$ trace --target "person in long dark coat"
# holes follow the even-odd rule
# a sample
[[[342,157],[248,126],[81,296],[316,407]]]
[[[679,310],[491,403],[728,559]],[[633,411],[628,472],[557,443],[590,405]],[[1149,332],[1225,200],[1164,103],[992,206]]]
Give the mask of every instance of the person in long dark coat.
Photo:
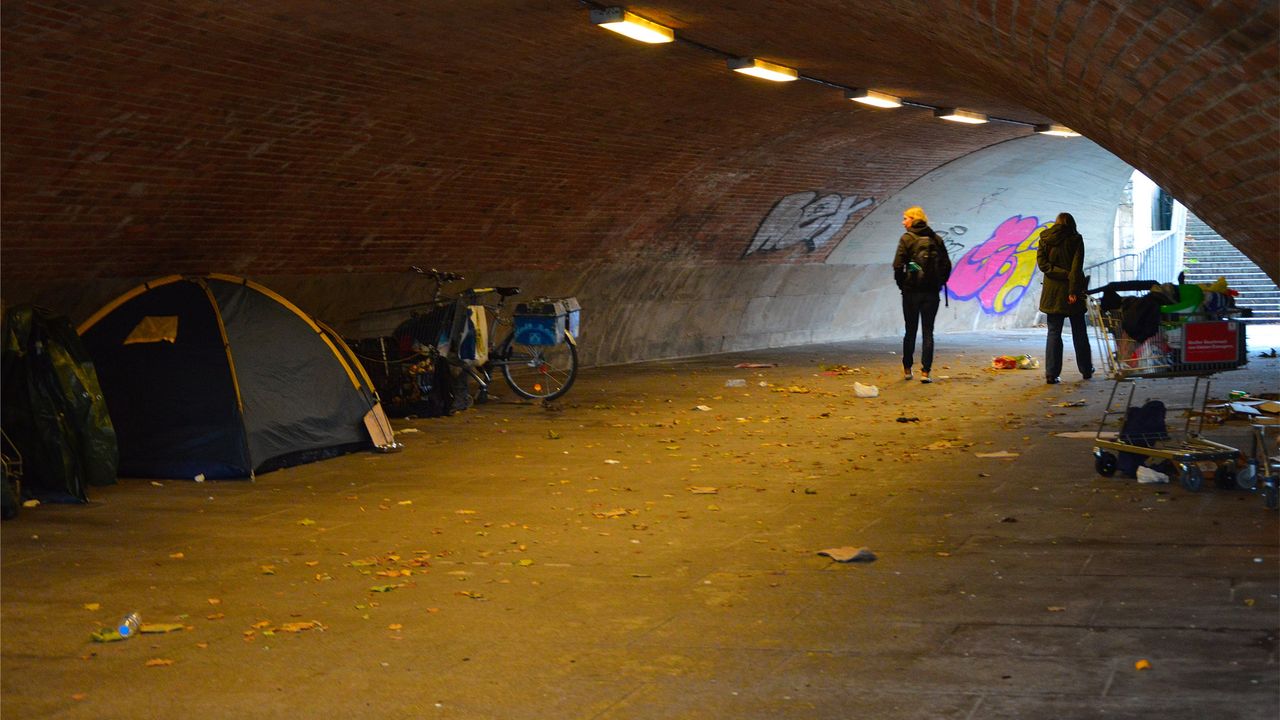
[[[1074,217],[1068,213],[1060,213],[1051,226],[1041,232],[1037,254],[1037,264],[1043,275],[1043,285],[1039,309],[1046,314],[1048,330],[1045,355],[1046,383],[1059,384],[1063,361],[1062,331],[1065,321],[1069,319],[1077,366],[1083,379],[1089,380],[1094,372],[1085,319],[1086,308],[1084,296],[1087,280],[1083,273],[1084,251],[1083,238],[1077,230]]]

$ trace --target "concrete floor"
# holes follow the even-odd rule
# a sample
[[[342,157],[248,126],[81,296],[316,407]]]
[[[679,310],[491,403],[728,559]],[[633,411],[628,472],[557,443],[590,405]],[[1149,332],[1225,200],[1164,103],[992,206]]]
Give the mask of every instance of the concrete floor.
[[[2,713],[5,718],[528,718],[1266,718],[1280,714],[1280,536],[1276,517],[1256,495],[1207,487],[1201,492],[1095,475],[1089,440],[1055,437],[1054,432],[1094,429],[1112,384],[1099,377],[1081,384],[1069,364],[1062,386],[1046,386],[1039,371],[988,371],[992,354],[1043,354],[1043,330],[940,336],[935,385],[902,382],[895,339],[591,369],[557,407],[498,401],[450,418],[401,421],[403,453],[354,455],[264,475],[255,482],[130,481],[92,491],[89,506],[39,506],[2,525]],[[185,630],[109,644],[91,643],[90,633],[134,609],[148,622],[185,624]],[[1248,369],[1218,375],[1214,393],[1277,391],[1280,360],[1254,358]],[[1190,380],[1145,383],[1139,395],[1186,405]],[[869,547],[879,559],[869,564],[836,564],[817,551],[844,545]],[[1206,434],[1242,444],[1247,426],[1231,423]],[[879,385],[879,398],[855,398],[854,380]],[[823,363],[862,368],[853,375],[822,375]],[[777,362],[776,369],[734,370],[739,361]],[[315,621],[314,628],[286,633],[287,624]],[[1010,459],[975,457],[996,450],[1018,454]]]

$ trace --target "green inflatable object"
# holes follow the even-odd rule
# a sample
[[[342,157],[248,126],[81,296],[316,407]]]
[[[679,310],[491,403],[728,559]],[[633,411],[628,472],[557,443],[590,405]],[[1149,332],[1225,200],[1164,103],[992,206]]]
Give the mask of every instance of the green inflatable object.
[[[1203,303],[1203,291],[1199,285],[1191,284],[1180,284],[1179,289],[1179,299],[1177,303],[1161,306],[1160,313],[1171,314],[1192,312]]]

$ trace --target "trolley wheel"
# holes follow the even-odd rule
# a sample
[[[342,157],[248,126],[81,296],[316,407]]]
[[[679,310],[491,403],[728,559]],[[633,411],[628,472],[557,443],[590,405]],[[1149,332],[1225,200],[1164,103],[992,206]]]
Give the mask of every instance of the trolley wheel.
[[[1118,463],[1118,459],[1116,455],[1112,453],[1104,451],[1095,451],[1095,469],[1098,474],[1107,477],[1112,477],[1116,472]]]
[[[1276,509],[1280,504],[1280,489],[1277,485],[1280,479],[1275,476],[1271,476],[1263,479],[1263,496],[1266,509]]]
[[[1233,463],[1227,462],[1217,466],[1215,473],[1215,485],[1220,488],[1225,489],[1235,489],[1237,486],[1237,471],[1236,467]]]
[[[1259,480],[1257,462],[1252,460],[1237,472],[1235,479],[1235,485],[1240,489],[1248,491],[1255,491]]]
[[[1190,492],[1197,492],[1202,489],[1204,479],[1203,474],[1199,467],[1193,463],[1180,465],[1181,485]]]

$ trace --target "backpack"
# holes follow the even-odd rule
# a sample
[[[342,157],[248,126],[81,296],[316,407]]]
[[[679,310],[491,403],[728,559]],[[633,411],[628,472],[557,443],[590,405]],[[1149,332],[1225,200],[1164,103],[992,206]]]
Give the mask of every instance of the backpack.
[[[935,235],[917,236],[920,240],[911,245],[906,270],[904,286],[909,289],[944,287],[949,277],[951,266],[949,256],[940,238]],[[912,264],[920,269],[914,271]]]

